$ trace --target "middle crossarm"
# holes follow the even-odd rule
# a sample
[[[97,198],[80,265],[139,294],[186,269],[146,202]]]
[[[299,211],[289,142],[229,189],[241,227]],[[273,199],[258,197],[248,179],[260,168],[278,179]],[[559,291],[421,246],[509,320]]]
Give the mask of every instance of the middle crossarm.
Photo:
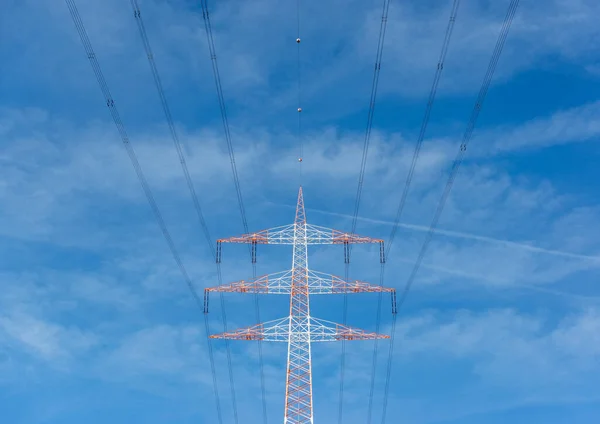
[[[209,336],[210,338],[215,339],[248,340],[258,340],[280,342],[288,342],[290,337],[296,341],[325,342],[344,340],[359,340],[388,339],[390,336],[370,332],[340,324],[310,317],[310,335],[305,331],[294,331],[294,325],[292,325],[292,332],[290,333],[289,317],[284,318],[224,333]]]
[[[387,292],[394,293],[396,289],[372,284],[356,280],[348,282],[334,275],[308,270],[308,281],[309,295],[326,294],[361,293],[368,292],[372,293],[381,292]],[[271,294],[290,294],[292,285],[292,270],[265,275],[249,281],[244,280],[215,287],[204,289],[208,292],[225,292],[248,293]]]

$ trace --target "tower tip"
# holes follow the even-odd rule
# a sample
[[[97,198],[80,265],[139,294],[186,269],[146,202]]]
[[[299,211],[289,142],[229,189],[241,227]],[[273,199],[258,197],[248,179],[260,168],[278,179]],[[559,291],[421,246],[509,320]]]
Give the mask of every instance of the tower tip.
[[[299,188],[297,204],[296,213],[296,223],[305,223],[306,219],[305,212],[303,196],[303,190],[301,185]]]

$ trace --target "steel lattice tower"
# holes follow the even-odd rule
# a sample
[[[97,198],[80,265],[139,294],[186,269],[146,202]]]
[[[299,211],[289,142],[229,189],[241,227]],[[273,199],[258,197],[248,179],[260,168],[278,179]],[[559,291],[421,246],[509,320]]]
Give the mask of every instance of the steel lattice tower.
[[[217,240],[217,262],[221,261],[222,243],[247,243],[252,245],[252,262],[256,261],[256,244],[280,244],[293,246],[292,269],[287,271],[262,276],[250,281],[241,281],[205,289],[205,312],[208,312],[208,296],[210,292],[227,292],[269,294],[290,294],[290,313],[287,317],[228,332],[210,336],[210,338],[288,342],[288,348],[284,424],[314,424],[311,361],[311,343],[331,341],[381,339],[390,337],[311,317],[309,299],[311,294],[328,294],[370,292],[391,292],[394,310],[395,302],[395,289],[382,287],[359,281],[347,282],[336,276],[308,270],[307,245],[332,244],[344,244],[345,260],[349,261],[349,243],[380,243],[380,262],[385,263],[383,240],[366,237],[308,224],[306,220],[302,188],[300,186],[294,224],[229,238]]]

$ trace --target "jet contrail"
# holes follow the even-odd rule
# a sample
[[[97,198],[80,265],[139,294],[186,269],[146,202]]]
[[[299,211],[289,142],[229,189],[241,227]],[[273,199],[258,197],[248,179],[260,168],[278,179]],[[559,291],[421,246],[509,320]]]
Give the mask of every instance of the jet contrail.
[[[496,287],[508,289],[526,289],[542,293],[581,300],[594,301],[600,301],[600,297],[573,294],[561,291],[529,284],[515,284],[503,279],[493,278],[489,276],[469,273],[459,270],[442,267],[431,264],[423,264],[423,267],[472,279],[487,281],[491,283],[495,283]],[[541,248],[521,243],[449,230],[441,230],[437,229],[436,233],[452,237],[481,241],[502,246],[514,247],[534,252],[570,258],[600,262],[600,257],[596,256],[584,255],[561,251]],[[352,219],[350,215],[315,209],[306,208],[306,210],[320,214]],[[377,224],[392,226],[394,222],[369,218],[359,217],[356,219],[366,222]],[[424,232],[428,231],[429,227],[419,225],[405,224],[397,224],[400,226],[407,229]],[[414,262],[403,258],[397,258],[396,261],[410,263]],[[285,205],[268,202],[276,206],[283,206],[289,208],[296,208],[289,205]]]
[[[436,229],[435,233],[450,237],[474,240],[508,247],[513,247],[534,252],[576,259],[598,262],[600,262],[600,257],[573,253],[558,250],[546,249],[526,244],[467,233],[440,229]],[[425,232],[429,231],[429,227],[420,225],[398,223],[400,227],[416,231]],[[335,216],[343,218],[352,219],[352,216],[345,214],[306,208],[306,210],[326,215]],[[358,217],[358,220],[375,224],[393,226],[394,222],[370,218]]]

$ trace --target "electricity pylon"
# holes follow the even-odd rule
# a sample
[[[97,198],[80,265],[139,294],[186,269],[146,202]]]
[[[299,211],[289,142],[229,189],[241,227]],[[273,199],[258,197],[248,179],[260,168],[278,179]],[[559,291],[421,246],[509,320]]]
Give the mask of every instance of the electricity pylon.
[[[390,292],[392,296],[392,309],[395,310],[395,289],[382,287],[359,281],[347,282],[333,275],[310,271],[308,267],[307,250],[308,245],[332,244],[344,244],[345,262],[349,261],[349,244],[366,243],[378,243],[380,247],[380,262],[385,263],[383,240],[366,237],[308,224],[306,220],[302,188],[300,186],[294,224],[229,238],[217,240],[217,262],[221,261],[221,243],[247,243],[252,245],[252,262],[256,261],[256,244],[280,244],[293,246],[292,270],[262,276],[250,281],[241,281],[205,289],[205,313],[208,307],[208,296],[210,292],[227,292],[290,295],[290,313],[287,317],[228,332],[209,336],[214,339],[255,340],[281,342],[288,342],[286,393],[284,424],[314,424],[311,364],[311,342],[381,339],[390,337],[319,319],[310,316],[309,295],[314,294],[327,294],[373,292]]]

